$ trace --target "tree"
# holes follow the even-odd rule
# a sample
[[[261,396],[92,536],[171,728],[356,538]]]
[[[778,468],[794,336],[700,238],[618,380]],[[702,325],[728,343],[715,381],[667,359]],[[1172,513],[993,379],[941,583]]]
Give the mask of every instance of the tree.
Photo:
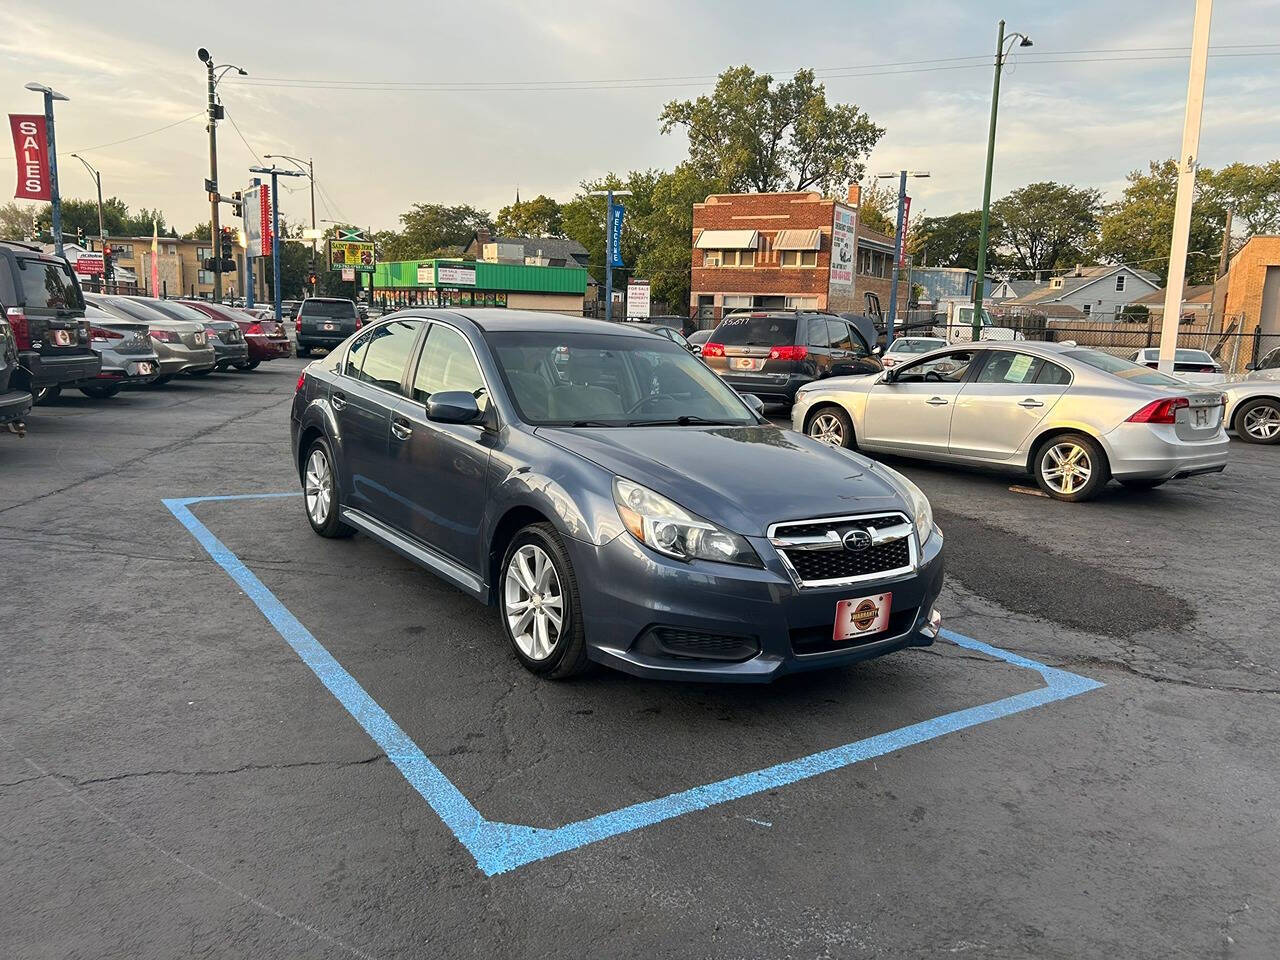
[[[1171,159],[1152,163],[1146,172],[1135,170],[1128,175],[1128,183],[1120,200],[1106,207],[1102,216],[1099,250],[1102,257],[1114,263],[1124,263],[1156,273],[1162,284],[1167,276],[1168,258],[1171,243],[1178,172],[1176,160]],[[1188,250],[1187,284],[1213,282],[1225,221],[1225,207],[1213,187],[1214,171],[1202,167],[1197,173]]]
[[[1008,256],[1009,265],[1025,272],[1045,271],[1078,263],[1091,258],[1095,244],[1101,200],[1101,192],[1091,188],[1079,188],[1053,182],[1037,182],[1015,190],[991,205],[991,215],[1002,224],[1001,247]]]
[[[383,260],[406,260],[425,259],[438,256],[457,256],[479,229],[493,230],[493,224],[488,212],[467,205],[451,206],[419,203],[414,205],[399,217],[404,229],[389,238],[384,245]]]
[[[974,210],[941,217],[921,217],[915,224],[908,239],[911,241],[908,248],[919,265],[976,269],[982,211]],[[989,250],[988,265],[995,266],[990,249],[999,246],[1003,238],[1002,225],[998,219],[992,218],[989,223]]]
[[[498,235],[524,237],[560,237],[564,236],[560,203],[544,195],[539,195],[531,200],[519,201],[501,209],[498,214],[494,230]]]
[[[307,289],[307,277],[310,271],[311,257],[310,243],[292,238],[293,229],[285,218],[280,217],[280,234],[281,290],[283,299],[295,299],[304,296]],[[272,300],[273,268],[273,258],[268,254],[257,262],[262,266],[255,266],[255,274],[259,271],[266,278],[268,294],[267,299]]]
[[[799,70],[790,81],[775,83],[773,77],[743,66],[729,68],[720,75],[713,93],[688,101],[670,101],[659,116],[662,134],[681,127],[688,137],[692,174],[702,181],[719,183],[730,192],[819,189],[827,193],[861,177],[865,171],[865,158],[885,132],[854,104],[828,104],[824,85],[815,82],[813,70]]]
[[[1208,172],[1207,186],[1214,195],[1215,202],[1234,209],[1234,216],[1238,222],[1243,222],[1250,234],[1272,234],[1280,232],[1280,160],[1264,164],[1233,163],[1215,172]]]
[[[33,233],[35,216],[36,212],[34,208],[21,205],[14,200],[0,204],[0,239],[17,240],[22,240],[29,236]]]
[[[127,205],[117,197],[111,197],[103,202],[103,224],[108,236],[151,236],[153,229],[153,218],[158,221],[159,235],[177,237],[177,232],[168,227],[165,216],[162,211],[143,208],[135,215],[131,213]],[[87,237],[98,237],[98,213],[96,199],[62,198],[61,204],[62,229],[65,236],[75,235],[77,228],[82,229]],[[42,234],[51,235],[52,223],[51,206],[43,203],[38,209],[37,218],[38,228]]]
[[[877,180],[873,180],[861,192],[858,210],[858,216],[860,223],[869,228],[892,238],[896,231],[897,207],[897,193]]]

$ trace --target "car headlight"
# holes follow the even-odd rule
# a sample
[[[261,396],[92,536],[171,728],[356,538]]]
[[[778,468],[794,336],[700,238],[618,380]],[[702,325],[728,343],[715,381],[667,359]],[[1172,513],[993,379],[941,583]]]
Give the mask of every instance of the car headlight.
[[[935,526],[930,502],[921,489],[900,472],[883,465],[879,465],[902,485],[911,509],[912,518],[919,536],[921,546],[928,541],[935,531],[939,532]]]
[[[655,551],[680,560],[698,559],[760,567],[761,563],[754,550],[744,537],[728,531],[691,513],[667,498],[635,482],[616,476],[613,482],[614,500],[623,523],[632,536]]]

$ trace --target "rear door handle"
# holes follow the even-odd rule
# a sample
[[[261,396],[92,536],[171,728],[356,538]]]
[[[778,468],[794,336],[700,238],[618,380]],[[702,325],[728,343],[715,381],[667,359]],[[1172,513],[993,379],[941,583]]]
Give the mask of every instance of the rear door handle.
[[[407,440],[412,434],[412,429],[408,422],[397,417],[392,419],[390,428],[393,436],[399,440]]]
[[[331,396],[331,403],[335,409],[341,411],[347,406],[347,399],[344,393],[338,392],[334,392]]]
[[[1017,404],[1020,406],[1026,408],[1036,408],[1044,406],[1043,402],[1031,398],[1027,398]]]
[[[941,397],[935,396],[927,400],[926,402],[931,405],[945,405],[949,403],[949,401]]]

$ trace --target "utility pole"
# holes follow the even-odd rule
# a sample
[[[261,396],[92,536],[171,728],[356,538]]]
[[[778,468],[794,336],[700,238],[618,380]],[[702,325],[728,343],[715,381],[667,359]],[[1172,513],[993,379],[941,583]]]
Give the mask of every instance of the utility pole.
[[[221,302],[222,288],[222,268],[220,256],[220,226],[219,203],[223,201],[218,183],[216,136],[216,122],[224,117],[225,112],[217,100],[216,89],[218,82],[231,70],[235,70],[242,76],[248,74],[243,68],[229,64],[217,65],[208,50],[202,47],[197,52],[198,59],[205,64],[207,72],[207,129],[209,136],[209,161],[210,175],[205,184],[211,206],[211,227],[210,244],[213,254],[214,280],[212,294],[212,302]]]
[[[985,282],[989,226],[989,213],[1001,72],[1008,53],[1005,48],[1005,20],[999,20],[998,35],[995,58],[992,100],[990,114],[984,185],[975,287],[972,335],[974,343],[980,339]],[[1032,46],[1032,40],[1022,33],[1013,33],[1008,39],[1020,39],[1019,46],[1026,47]]]
[[[1196,0],[1191,57],[1181,152],[1178,159],[1179,175],[1176,196],[1172,239],[1161,331],[1158,370],[1169,374],[1173,369],[1182,302],[1198,152],[1212,10],[1212,0]]]
[[[29,82],[24,85],[26,90],[42,93],[46,128],[50,190],[51,222],[55,252],[58,257],[63,257],[63,245],[61,211],[61,204],[57,172],[53,101],[69,101],[69,97],[58,92],[46,85],[35,82]]]
[[[614,245],[613,229],[615,198],[619,196],[632,196],[631,191],[610,189],[602,191],[592,191],[590,195],[603,195],[607,198],[605,224],[606,317],[606,321],[612,321],[613,310],[612,303],[613,275],[614,261],[618,258],[619,254]]]
[[[317,239],[314,235],[317,225],[315,199],[315,184],[313,158],[309,157],[306,161],[287,155],[279,155],[265,154],[263,159],[285,159],[298,165],[300,169],[305,166],[310,185],[310,207],[312,238],[312,255],[310,269],[312,274],[318,277],[318,256]],[[312,285],[312,296],[318,296],[318,281]]]
[[[877,179],[891,179],[896,176],[899,178],[899,185],[896,220],[894,254],[892,269],[892,284],[890,294],[889,311],[886,320],[886,351],[892,345],[894,338],[900,269],[904,239],[907,177],[927,178],[931,175],[925,171],[911,172],[904,169],[897,174],[889,173],[877,175]]]
[[[280,246],[278,204],[278,176],[303,176],[302,172],[274,167],[269,168],[255,167],[249,169],[252,173],[269,175],[271,179],[270,195],[271,203],[272,232],[273,288],[273,304],[277,322],[283,322],[282,309],[280,262]]]

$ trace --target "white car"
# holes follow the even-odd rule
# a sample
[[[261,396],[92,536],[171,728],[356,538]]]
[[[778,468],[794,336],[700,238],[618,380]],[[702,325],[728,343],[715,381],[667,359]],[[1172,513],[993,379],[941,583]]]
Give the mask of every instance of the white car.
[[[1173,375],[1188,382],[1199,383],[1209,383],[1221,380],[1222,376],[1221,367],[1207,351],[1196,349],[1186,349],[1180,348],[1175,350]],[[1159,348],[1146,348],[1133,353],[1131,361],[1154,369],[1158,368]]]
[[[1229,429],[1233,429],[1242,441],[1259,444],[1280,444],[1280,368],[1268,368],[1240,376],[1234,376],[1221,379],[1214,386],[1224,392],[1227,398],[1225,422]]]
[[[933,337],[904,336],[895,338],[889,349],[881,358],[883,366],[887,369],[899,364],[916,358],[925,353],[947,346],[947,341],[941,338]]]

